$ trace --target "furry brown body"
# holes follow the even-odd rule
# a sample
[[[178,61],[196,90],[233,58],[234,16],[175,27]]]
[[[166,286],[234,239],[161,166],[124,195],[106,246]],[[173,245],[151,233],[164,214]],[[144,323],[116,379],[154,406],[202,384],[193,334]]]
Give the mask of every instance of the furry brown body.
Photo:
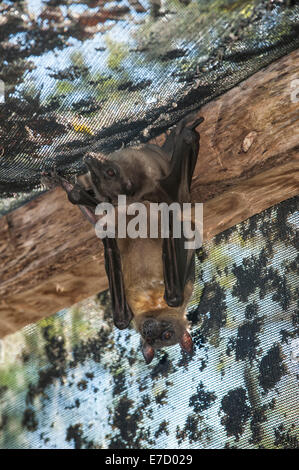
[[[148,343],[155,349],[178,343],[189,326],[186,317],[186,307],[192,294],[193,284],[191,280],[187,282],[184,291],[184,301],[179,307],[170,307],[165,300],[164,293],[165,290],[162,257],[162,239],[139,238],[134,240],[129,238],[125,239],[118,239],[117,243],[120,251],[126,298],[129,305],[133,313],[133,324],[135,328],[141,335],[144,341]],[[147,335],[146,328],[144,332],[144,323],[149,320],[156,321],[154,330],[151,335]],[[169,334],[163,336],[164,332],[169,332]],[[160,323],[164,322],[163,327]],[[158,328],[160,324],[162,328]]]

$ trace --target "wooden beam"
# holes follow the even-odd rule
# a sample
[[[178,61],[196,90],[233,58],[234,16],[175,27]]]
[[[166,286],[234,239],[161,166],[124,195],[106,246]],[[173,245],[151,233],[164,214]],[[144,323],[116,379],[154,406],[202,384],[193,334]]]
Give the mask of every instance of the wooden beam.
[[[198,115],[204,116],[205,122],[200,126],[201,147],[192,185],[192,201],[204,202],[204,238],[209,239],[224,230],[271,206],[299,193],[299,141],[298,104],[291,101],[291,82],[296,79],[299,63],[299,51],[295,51],[259,72],[219,98],[203,107]],[[70,204],[60,188],[43,195],[0,219],[0,337],[13,332],[27,324],[38,320],[59,310],[107,288],[107,282],[104,270],[102,243],[96,238],[93,228],[86,222],[78,209]],[[157,143],[163,142],[165,136],[159,136]]]

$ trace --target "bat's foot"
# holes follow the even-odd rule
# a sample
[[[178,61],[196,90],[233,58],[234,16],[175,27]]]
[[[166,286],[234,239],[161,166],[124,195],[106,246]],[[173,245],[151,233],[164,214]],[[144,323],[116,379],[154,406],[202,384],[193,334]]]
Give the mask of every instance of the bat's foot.
[[[61,176],[57,174],[56,168],[54,168],[49,172],[43,172],[42,171],[40,180],[42,185],[47,189],[53,189],[57,187],[58,186],[60,186],[68,192],[69,192],[73,189],[73,185],[66,180],[66,179]]]
[[[195,131],[196,127],[197,127],[205,120],[203,119],[205,118],[201,117],[199,118],[192,123],[193,124],[189,126],[190,129],[194,131]]]
[[[52,171],[50,172],[42,172],[41,175],[40,180],[42,185],[47,189],[53,189],[56,187],[61,185],[61,183],[59,177],[56,172],[57,171]]]

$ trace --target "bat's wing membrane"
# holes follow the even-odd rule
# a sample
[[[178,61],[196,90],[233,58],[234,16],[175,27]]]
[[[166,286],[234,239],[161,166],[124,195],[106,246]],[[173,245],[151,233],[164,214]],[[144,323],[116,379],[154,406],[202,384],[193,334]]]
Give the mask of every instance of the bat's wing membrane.
[[[168,139],[164,145],[164,149],[171,152],[170,169],[169,174],[159,182],[161,193],[163,192],[168,203],[177,202],[181,204],[185,202],[190,202],[190,188],[193,173],[197,159],[199,148],[199,135],[194,129],[204,120],[201,118],[189,127],[177,126],[168,137]],[[168,305],[175,307],[182,305],[184,298],[184,291],[186,283],[189,279],[193,281],[194,273],[194,263],[193,250],[184,248],[187,240],[184,235],[182,221],[181,224],[181,237],[176,239],[173,235],[173,227],[174,219],[172,213],[170,213],[170,224],[169,228],[170,236],[163,239],[163,254],[162,252],[164,274],[165,290],[165,299]]]

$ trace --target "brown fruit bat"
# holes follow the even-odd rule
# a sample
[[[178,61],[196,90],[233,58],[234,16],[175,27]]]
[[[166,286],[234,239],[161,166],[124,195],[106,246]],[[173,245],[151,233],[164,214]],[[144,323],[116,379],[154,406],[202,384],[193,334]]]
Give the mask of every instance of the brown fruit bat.
[[[146,364],[151,362],[157,349],[179,343],[184,351],[191,353],[193,346],[186,317],[186,307],[192,293],[194,280],[194,250],[184,248],[185,237],[178,238],[172,237],[172,227],[173,219],[170,218],[170,238],[103,238],[105,265],[111,297],[114,323],[117,328],[122,329],[127,328],[132,320],[135,329],[141,334],[141,345]],[[84,158],[88,172],[77,179],[74,185],[56,174],[50,176],[65,189],[71,203],[78,205],[85,216],[92,224],[96,224],[95,208],[101,202],[117,203],[118,195],[126,195],[128,203],[134,202],[179,203],[190,202],[190,185],[199,150],[199,135],[195,129],[204,119],[200,118],[189,127],[182,121],[171,131],[162,147],[151,144],[121,149],[107,156],[95,153],[87,153]]]

